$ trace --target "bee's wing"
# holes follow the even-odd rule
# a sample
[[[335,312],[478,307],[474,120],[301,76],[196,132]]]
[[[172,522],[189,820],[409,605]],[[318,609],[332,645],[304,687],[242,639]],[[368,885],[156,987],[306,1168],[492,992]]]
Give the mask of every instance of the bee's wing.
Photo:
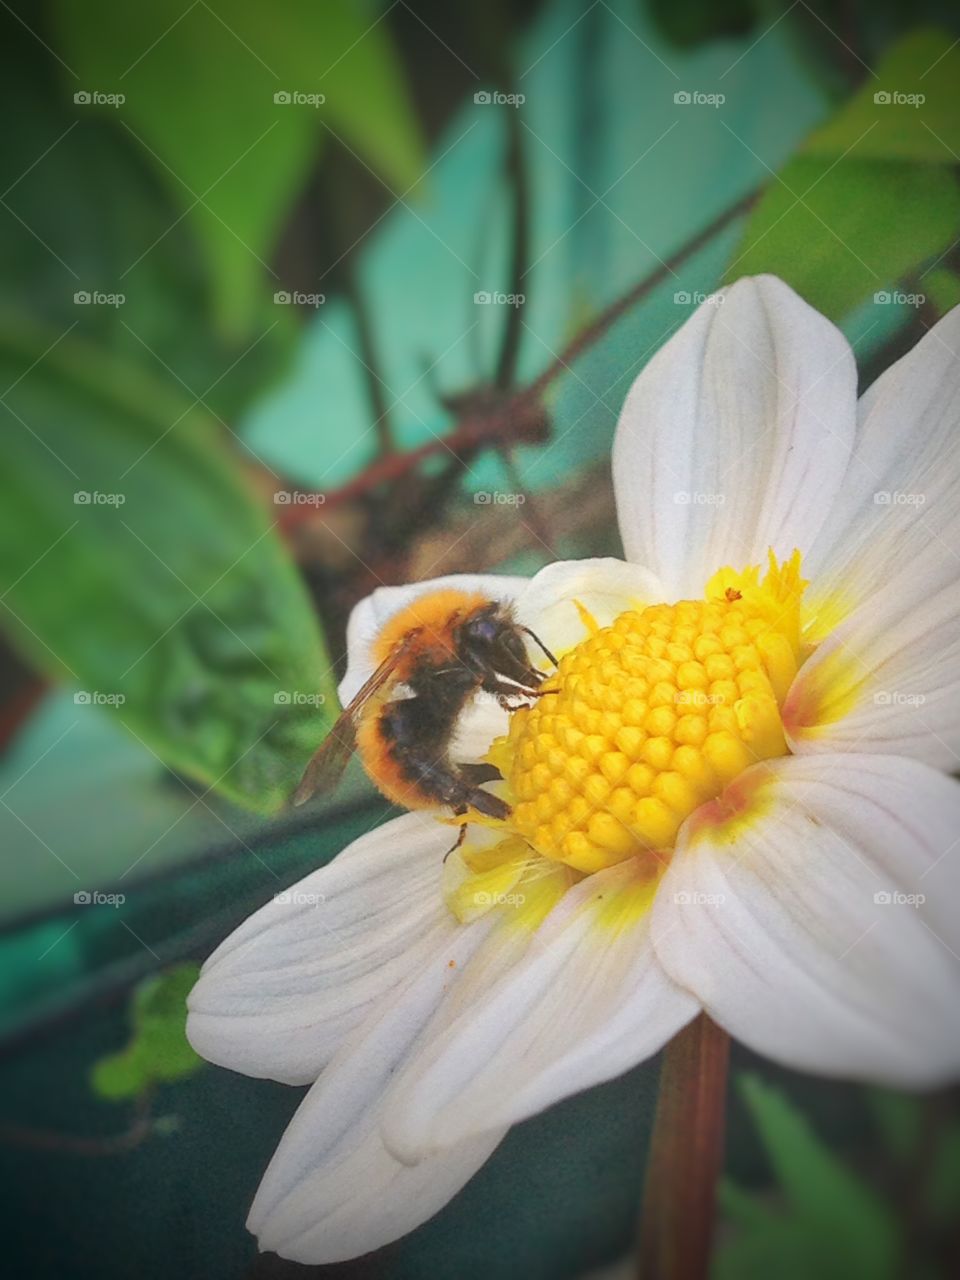
[[[357,746],[357,724],[364,707],[370,699],[384,687],[393,675],[397,665],[413,638],[413,633],[408,633],[374,672],[339,716],[326,737],[310,760],[293,797],[294,805],[300,806],[318,791],[332,790],[337,784]]]

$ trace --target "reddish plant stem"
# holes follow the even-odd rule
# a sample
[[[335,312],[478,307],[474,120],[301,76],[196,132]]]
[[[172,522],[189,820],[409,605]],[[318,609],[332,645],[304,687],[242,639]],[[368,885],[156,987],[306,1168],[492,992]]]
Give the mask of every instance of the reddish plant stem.
[[[635,304],[665,281],[688,258],[706,246],[712,238],[738,217],[747,212],[759,195],[759,191],[752,191],[728,208],[672,256],[599,315],[595,320],[578,334],[522,395],[538,400],[550,383],[598,339]]]
[[[96,1157],[120,1155],[133,1150],[140,1146],[152,1133],[154,1124],[152,1113],[152,1096],[150,1092],[140,1096],[135,1105],[134,1116],[129,1128],[118,1134],[103,1136],[86,1136],[13,1126],[0,1126],[0,1145],[9,1145],[36,1150]]]
[[[449,435],[436,438],[412,450],[382,456],[345,485],[326,495],[324,509],[328,511],[366,494],[381,484],[396,481],[419,465],[426,458],[446,452],[454,455],[481,447],[523,443],[522,435],[516,431],[517,421],[540,401],[546,388],[633,306],[667,279],[687,258],[706,246],[712,238],[749,209],[759,194],[753,190],[726,210],[672,256],[599,315],[591,324],[573,339],[534,382],[505,399],[501,412],[466,416]],[[284,508],[280,526],[286,531],[317,516],[316,507],[301,505]]]
[[[657,1107],[647,1167],[640,1226],[639,1274],[643,1280],[705,1280],[709,1273],[714,1225],[717,1181],[723,1166],[729,1036],[703,1012],[682,1030],[666,1048],[661,1069]]]

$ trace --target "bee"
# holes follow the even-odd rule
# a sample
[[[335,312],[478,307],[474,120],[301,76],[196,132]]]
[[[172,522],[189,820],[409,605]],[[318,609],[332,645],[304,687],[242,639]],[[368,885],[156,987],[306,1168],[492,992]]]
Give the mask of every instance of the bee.
[[[339,717],[308,765],[293,800],[299,806],[317,792],[335,787],[353,753],[357,751],[368,775],[386,798],[408,809],[448,807],[460,817],[470,809],[499,820],[509,816],[510,806],[479,784],[501,777],[493,766],[458,764],[451,759],[450,748],[459,717],[471,699],[482,690],[505,700],[538,698],[545,676],[528,659],[524,635],[531,637],[555,667],[556,660],[534,633],[517,622],[509,605],[479,593],[455,589],[441,589],[423,594],[388,620],[373,644],[376,669]]]

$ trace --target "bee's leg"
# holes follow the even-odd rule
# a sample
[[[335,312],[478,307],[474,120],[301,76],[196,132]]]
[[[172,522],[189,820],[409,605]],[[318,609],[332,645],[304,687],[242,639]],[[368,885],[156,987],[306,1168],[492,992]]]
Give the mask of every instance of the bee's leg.
[[[500,682],[494,678],[484,682],[484,690],[504,698],[511,697],[519,699],[535,699],[559,691],[555,690],[544,690]]]
[[[445,853],[442,861],[444,864],[449,856],[462,846],[465,840],[467,831],[467,822],[460,825],[457,838],[453,845]],[[465,806],[454,810],[456,816],[463,816],[467,811]]]
[[[458,767],[461,778],[474,788],[485,782],[502,780],[502,774],[494,765],[483,762],[478,763],[461,763]]]

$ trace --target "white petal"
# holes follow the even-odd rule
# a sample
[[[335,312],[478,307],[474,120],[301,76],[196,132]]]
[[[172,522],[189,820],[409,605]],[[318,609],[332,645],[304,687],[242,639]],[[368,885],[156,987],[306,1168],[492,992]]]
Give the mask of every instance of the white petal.
[[[611,558],[595,558],[582,560],[557,562],[538,572],[518,597],[516,607],[518,619],[532,630],[554,654],[569,649],[586,637],[588,630],[576,603],[581,604],[601,627],[611,624],[621,613],[665,600],[663,588],[656,576],[638,565]],[[531,654],[536,662],[537,646],[531,646]]]
[[[489,1157],[504,1133],[491,1133],[411,1168],[397,1162],[385,1149],[379,1137],[379,1121],[390,1080],[489,930],[491,921],[460,928],[447,948],[440,949],[348,1039],[297,1111],[268,1168],[248,1218],[248,1227],[258,1236],[260,1248],[306,1264],[330,1263],[361,1255],[402,1236],[436,1213]]]
[[[398,1083],[385,1113],[383,1133],[389,1150],[411,1162],[536,1113],[562,1098],[618,1075],[652,1054],[697,1013],[700,1005],[668,980],[655,959],[649,937],[649,908],[653,887],[642,888],[632,861],[595,875],[568,892],[541,927],[522,960],[473,1002],[460,1001],[464,1012],[439,1035],[424,1044]]]
[[[628,558],[659,574],[670,599],[700,597],[707,579],[720,567],[764,564],[770,546],[781,556],[810,548],[841,485],[855,431],[856,369],[848,343],[839,331],[776,277],[747,278],[709,299],[647,365],[630,390],[620,418],[613,452],[613,470],[621,534]]]
[[[910,569],[898,575],[836,627],[799,672],[784,704],[783,717],[791,745],[797,753],[865,751],[909,756],[936,767],[955,770],[960,762],[960,598],[955,567],[947,564],[938,545],[932,543],[915,556]]]
[[[728,790],[725,804],[741,804],[739,812],[714,826],[702,811],[686,824],[654,909],[653,936],[657,954],[674,979],[696,994],[716,1021],[751,1048],[794,1068],[908,1087],[927,1087],[951,1078],[960,1070],[960,1019],[956,1018],[960,973],[960,920],[956,908],[960,886],[960,787],[933,770],[905,759],[851,755],[816,758],[788,758],[752,768]]]
[[[941,566],[932,575],[940,582],[956,582],[960,553],[960,331],[960,307],[948,314],[905,356],[879,377],[860,401],[860,426],[844,482],[804,568],[812,581],[808,595],[811,606],[835,593],[847,608],[873,596],[899,591],[911,584],[917,557],[938,550]]]
[[[189,999],[188,1038],[198,1052],[210,1061],[246,1074],[299,1084],[312,1082],[343,1040],[379,1001],[446,945],[459,929],[439,896],[442,858],[452,842],[450,828],[415,812],[396,819],[357,839],[329,865],[316,871],[259,910],[225,940],[206,963]]]
[[[503,575],[464,574],[447,576],[397,587],[390,586],[380,587],[357,604],[351,613],[347,629],[347,669],[338,691],[342,706],[348,704],[373,672],[374,666],[371,655],[371,646],[387,620],[422,594],[441,589],[456,589],[482,592],[495,600],[514,601],[527,584],[528,579]]]

